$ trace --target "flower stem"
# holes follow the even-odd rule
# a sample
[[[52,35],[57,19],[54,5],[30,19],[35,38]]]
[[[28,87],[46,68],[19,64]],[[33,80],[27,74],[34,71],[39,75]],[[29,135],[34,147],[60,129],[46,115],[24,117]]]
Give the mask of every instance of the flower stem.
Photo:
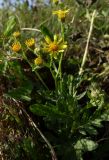
[[[51,54],[50,60],[50,64],[49,68],[53,78],[55,82],[55,88],[57,86],[56,79],[56,77],[54,73],[53,74],[52,66],[53,66],[55,71],[58,69],[56,68],[55,64],[53,64],[53,58]]]
[[[58,70],[56,75],[56,79],[60,73],[60,80],[62,77],[62,71],[61,67],[63,55],[61,52],[60,60],[59,61],[59,65]]]
[[[63,40],[64,40],[64,25],[61,21],[61,32]]]
[[[37,71],[34,71],[34,72],[40,81],[47,90],[49,90],[47,86],[44,82],[40,75]],[[32,69],[32,65],[27,58],[24,52],[23,53],[23,57],[27,62],[30,66]]]
[[[61,70],[62,58],[63,58],[63,54],[61,53],[60,60],[59,60],[59,66],[58,66],[58,70],[56,75],[56,78],[58,77],[58,75],[60,76],[60,79],[62,78],[62,70]],[[64,24],[61,22],[61,34],[64,42]],[[60,75],[59,75],[60,74]]]

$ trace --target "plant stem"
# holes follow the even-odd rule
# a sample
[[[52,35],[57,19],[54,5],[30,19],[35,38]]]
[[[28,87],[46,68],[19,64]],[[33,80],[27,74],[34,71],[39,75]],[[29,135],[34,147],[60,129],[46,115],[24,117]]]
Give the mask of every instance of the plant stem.
[[[90,26],[89,32],[86,45],[84,54],[81,66],[79,71],[79,75],[81,75],[83,73],[83,69],[87,58],[88,53],[88,49],[90,38],[92,33],[94,21],[94,19],[96,15],[96,10],[93,11],[93,12],[91,21]]]
[[[34,72],[40,81],[47,90],[49,90],[47,86],[44,82],[40,75],[37,71],[34,71]],[[23,57],[27,62],[30,66],[32,69],[32,66],[28,59],[27,58],[24,52],[23,53]]]
[[[62,52],[60,57],[58,69],[56,76],[57,79],[58,75],[59,73],[60,75],[60,80],[62,77],[62,72],[61,67],[63,55],[63,54]],[[64,25],[61,21],[61,34],[64,42]]]
[[[56,75],[56,79],[60,73],[60,80],[62,77],[62,72],[61,67],[63,55],[63,53],[61,53],[60,60],[59,61],[59,65],[58,70]]]
[[[61,21],[61,32],[63,40],[64,42],[64,25]]]
[[[47,86],[44,82],[40,75],[37,71],[34,71],[40,81],[47,90],[49,90]]]

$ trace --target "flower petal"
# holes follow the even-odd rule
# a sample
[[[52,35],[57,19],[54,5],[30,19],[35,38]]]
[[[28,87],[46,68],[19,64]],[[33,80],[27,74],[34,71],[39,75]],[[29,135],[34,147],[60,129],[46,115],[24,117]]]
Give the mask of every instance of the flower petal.
[[[54,38],[54,42],[57,42],[58,37],[57,36],[55,33]]]
[[[53,11],[52,14],[58,14],[59,13],[59,9],[58,11]]]
[[[68,9],[63,12],[68,13],[70,9]]]
[[[62,36],[58,41],[57,44],[60,44],[63,40]]]
[[[64,50],[60,50],[57,52],[64,52]]]
[[[62,49],[66,49],[67,48],[67,44],[61,44],[59,47],[60,51]]]
[[[45,40],[47,43],[48,44],[52,42],[50,38],[51,37],[46,36],[45,39]]]

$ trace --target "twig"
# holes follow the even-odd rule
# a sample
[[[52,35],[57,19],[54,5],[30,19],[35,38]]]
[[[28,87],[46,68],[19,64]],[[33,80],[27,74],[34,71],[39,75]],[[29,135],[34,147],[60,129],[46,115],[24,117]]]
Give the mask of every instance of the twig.
[[[32,119],[29,115],[24,108],[19,105],[18,105],[25,115],[27,116],[29,123],[33,128],[34,126],[34,129],[36,129],[42,138],[45,142],[49,148],[51,153],[52,159],[53,160],[58,160],[55,152],[52,146],[45,136],[43,134],[36,124],[34,123]],[[18,102],[14,99],[12,100],[18,104]],[[21,104],[21,103],[20,102],[20,104]]]
[[[109,140],[109,138],[102,138],[97,141],[95,142],[100,143],[101,141],[108,140]]]
[[[38,132],[43,139],[46,143],[51,151],[52,160],[57,160],[56,154],[52,146],[45,136],[43,134],[41,131],[33,121],[31,118],[23,108],[22,109],[23,111],[27,117],[30,123]]]
[[[34,31],[41,32],[39,29],[31,28],[21,28],[21,30],[27,30]]]
[[[89,43],[92,32],[93,28],[94,19],[96,14],[96,10],[94,10],[94,13],[93,11],[91,22],[88,36],[86,45],[84,54],[81,66],[79,71],[79,75],[81,75],[83,73],[83,69],[87,58],[88,50]]]

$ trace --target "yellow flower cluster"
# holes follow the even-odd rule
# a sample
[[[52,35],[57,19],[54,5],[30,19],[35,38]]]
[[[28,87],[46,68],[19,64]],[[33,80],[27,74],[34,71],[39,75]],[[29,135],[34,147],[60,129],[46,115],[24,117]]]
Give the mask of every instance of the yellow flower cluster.
[[[67,42],[63,40],[65,39],[61,37],[63,36],[59,37],[59,35],[54,35],[53,38],[51,38],[48,36],[45,37],[45,42],[43,43],[42,50],[47,53],[48,53],[54,57],[54,58],[58,58],[57,57],[60,52],[63,53],[67,47]],[[60,10],[62,9],[54,11],[53,10],[53,15],[57,15],[58,19],[62,22],[64,22],[65,19],[67,14],[69,11],[69,9],[65,10]],[[18,41],[14,43],[13,42],[11,49],[12,47],[12,51],[17,52],[19,52],[21,49],[21,45],[19,41]],[[25,42],[25,45],[28,47],[35,47],[35,39],[33,38],[29,38],[31,39],[27,39]],[[38,55],[38,57],[34,59],[34,64],[37,65],[41,65],[43,64],[43,60],[40,55],[39,57]],[[18,31],[17,31],[13,33],[13,35],[15,38],[20,36],[20,32]],[[37,52],[41,51],[40,50],[39,48],[35,48],[34,50],[34,54],[36,52],[37,55]],[[57,4],[60,1],[58,0],[53,0],[53,3]]]
[[[20,42],[15,42],[14,44],[13,42],[11,49],[12,47],[12,51],[17,52],[19,52],[21,50],[21,46]]]
[[[27,40],[26,39],[25,44],[28,46],[26,47],[31,47],[35,45],[35,39],[33,38],[31,38]]]
[[[13,36],[17,38],[18,37],[20,36],[20,32],[18,31],[17,31],[13,33]]]
[[[59,20],[64,21],[67,13],[69,12],[69,9],[65,10],[61,10],[53,11],[53,14],[57,15]]]
[[[21,45],[19,41],[15,42],[14,42],[11,47],[12,51],[17,52],[19,52],[21,49]],[[31,38],[27,40],[26,39],[25,44],[29,47],[31,47],[35,45],[35,39],[33,38]],[[14,32],[13,35],[14,37],[18,37],[20,34],[20,32]]]

